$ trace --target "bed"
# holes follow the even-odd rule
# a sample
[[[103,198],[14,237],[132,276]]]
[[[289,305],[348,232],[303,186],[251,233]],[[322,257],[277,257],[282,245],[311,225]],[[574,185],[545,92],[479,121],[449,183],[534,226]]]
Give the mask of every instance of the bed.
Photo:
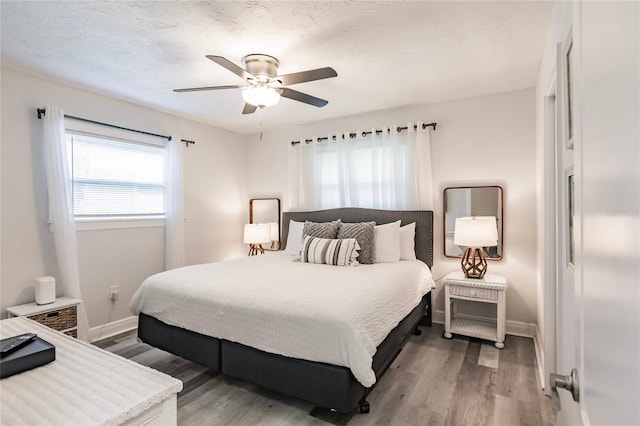
[[[304,264],[293,261],[280,252],[215,264],[197,265],[164,272],[148,278],[136,293],[131,304],[132,311],[139,316],[138,336],[144,342],[229,375],[312,403],[321,407],[348,413],[359,405],[361,413],[370,411],[366,397],[412,333],[419,333],[418,324],[431,325],[431,285],[429,268],[433,265],[432,211],[389,211],[354,208],[342,208],[310,212],[283,212],[282,241],[285,250],[290,220],[324,222],[340,219],[344,222],[375,221],[378,225],[400,220],[402,225],[416,222],[415,250],[418,261],[348,267]],[[210,285],[212,273],[218,278],[215,286]],[[366,284],[374,285],[377,291],[367,291]],[[286,284],[284,275],[298,285]],[[420,281],[420,285],[411,285],[410,281]]]

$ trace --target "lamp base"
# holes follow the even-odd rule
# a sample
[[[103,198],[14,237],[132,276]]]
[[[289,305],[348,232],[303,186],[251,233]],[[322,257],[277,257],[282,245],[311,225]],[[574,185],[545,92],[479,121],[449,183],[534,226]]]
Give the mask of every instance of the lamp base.
[[[257,255],[260,254],[264,254],[265,252],[263,247],[262,244],[250,244],[250,249],[248,255],[249,256]]]
[[[280,244],[279,242],[274,240],[274,241],[271,242],[271,246],[270,246],[269,250],[275,251],[280,250]]]
[[[467,247],[461,261],[462,270],[467,278],[471,278],[480,279],[484,277],[487,269],[487,263],[484,254],[484,249],[481,247]]]

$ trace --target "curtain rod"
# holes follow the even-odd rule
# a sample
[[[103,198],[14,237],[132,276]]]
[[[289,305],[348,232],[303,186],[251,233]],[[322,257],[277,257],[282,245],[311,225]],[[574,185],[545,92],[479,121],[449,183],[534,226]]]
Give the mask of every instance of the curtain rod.
[[[435,121],[431,123],[422,123],[422,129],[426,129],[428,127],[432,127],[435,132],[437,124]],[[373,133],[373,131],[362,131],[362,137],[366,137],[368,135]],[[356,139],[357,133],[353,132],[348,134],[350,139]],[[329,137],[319,137],[315,140],[318,142],[329,139]],[[403,127],[397,127],[397,131],[400,132],[409,128],[405,126]],[[301,143],[299,139],[298,141],[292,141],[290,145],[294,146]],[[305,139],[304,142],[308,144],[314,141],[314,139]],[[375,130],[376,135],[381,134],[384,130]],[[332,140],[336,140],[336,135],[332,135]],[[417,129],[417,125],[413,125],[415,131]],[[345,134],[342,134],[342,139],[345,139]]]
[[[170,141],[173,137],[134,129],[106,123],[83,118],[69,115],[64,115],[65,118],[104,126],[133,132],[152,136],[157,137],[164,138]],[[42,118],[46,111],[44,108],[38,108],[37,111],[38,119]],[[195,144],[195,141],[182,139],[180,140],[185,143],[187,148],[189,147],[189,144]]]

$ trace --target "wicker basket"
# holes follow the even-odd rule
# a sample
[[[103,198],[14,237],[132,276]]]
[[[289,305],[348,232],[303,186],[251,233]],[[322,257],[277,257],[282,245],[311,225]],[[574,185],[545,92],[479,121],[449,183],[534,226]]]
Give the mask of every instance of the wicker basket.
[[[71,330],[66,331],[63,333],[74,338],[77,338],[77,329],[73,329]]]
[[[27,317],[35,321],[55,330],[62,331],[75,328],[77,325],[77,306],[72,306],[55,311],[54,311]]]

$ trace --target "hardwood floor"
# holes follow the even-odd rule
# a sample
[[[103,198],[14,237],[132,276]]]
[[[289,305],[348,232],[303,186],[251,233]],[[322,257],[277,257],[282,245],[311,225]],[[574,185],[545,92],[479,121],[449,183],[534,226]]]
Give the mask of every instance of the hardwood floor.
[[[102,348],[175,377],[183,381],[184,389],[178,395],[178,425],[373,425],[555,425],[556,419],[549,399],[544,396],[538,385],[534,351],[532,339],[507,336],[504,349],[498,350],[491,343],[457,336],[450,340],[442,338],[442,326],[435,323],[433,327],[422,327],[422,336],[412,336],[402,351],[368,397],[371,407],[370,414],[360,414],[358,410],[346,415],[314,407],[309,403],[281,395],[209,370],[204,367],[136,341],[136,335],[132,333],[96,343]]]

